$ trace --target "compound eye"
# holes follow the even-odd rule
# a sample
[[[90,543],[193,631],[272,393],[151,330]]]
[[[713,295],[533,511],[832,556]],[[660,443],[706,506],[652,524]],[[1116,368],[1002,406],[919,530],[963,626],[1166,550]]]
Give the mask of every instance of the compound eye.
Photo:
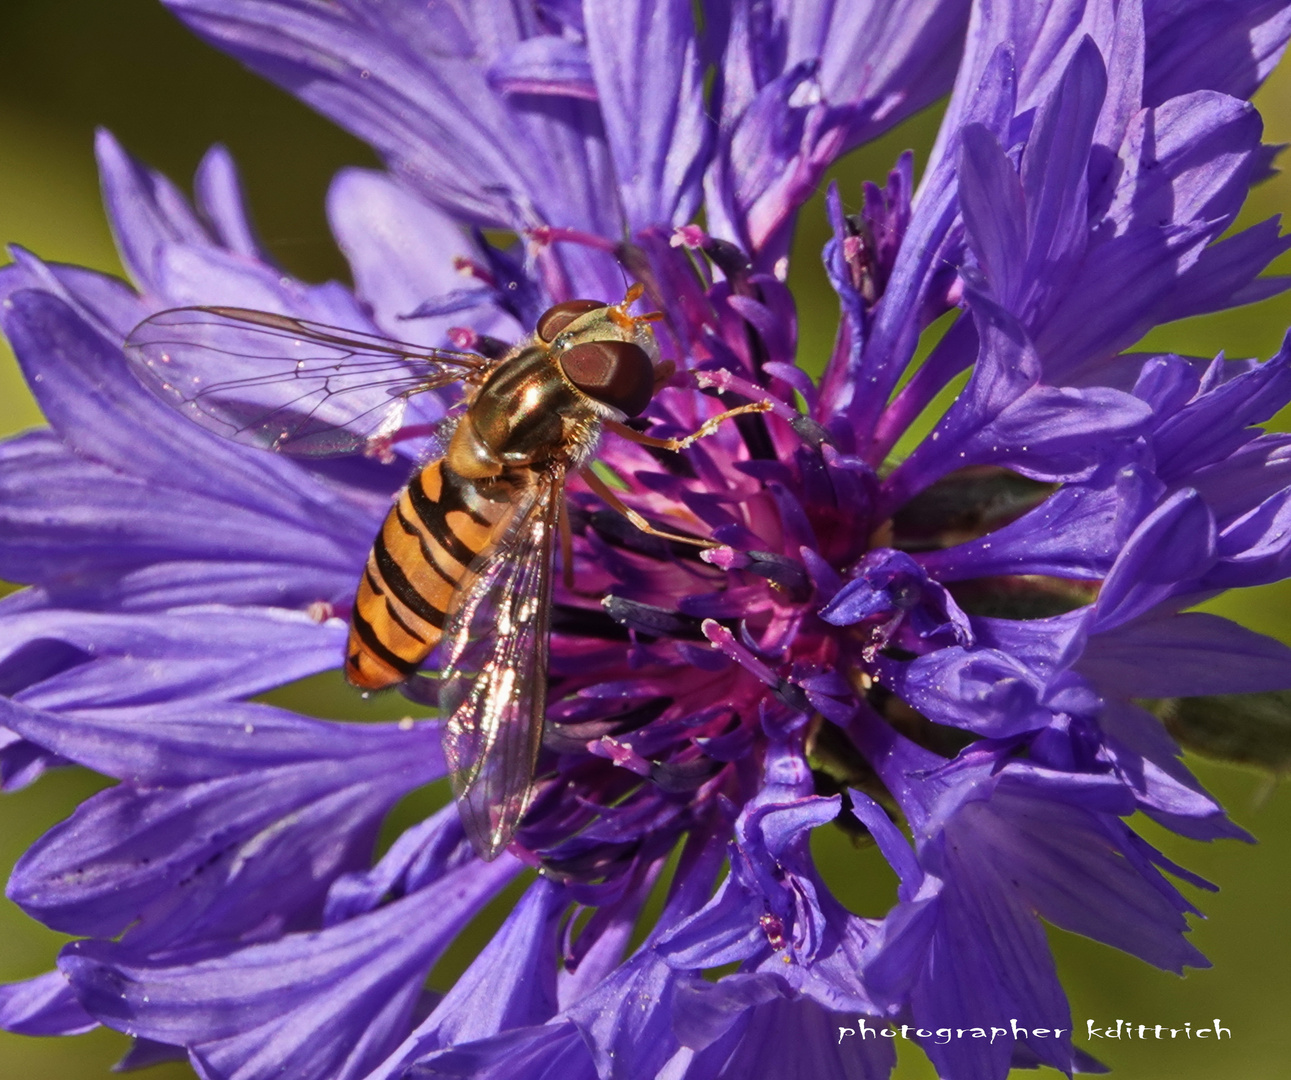
[[[652,362],[644,349],[635,343],[617,340],[578,343],[559,355],[559,361],[566,376],[583,393],[632,417],[644,410],[653,397],[654,373]]]
[[[536,329],[541,340],[547,343],[554,341],[557,336],[576,319],[592,311],[607,307],[603,302],[584,299],[574,299],[557,304],[550,308],[539,318]]]

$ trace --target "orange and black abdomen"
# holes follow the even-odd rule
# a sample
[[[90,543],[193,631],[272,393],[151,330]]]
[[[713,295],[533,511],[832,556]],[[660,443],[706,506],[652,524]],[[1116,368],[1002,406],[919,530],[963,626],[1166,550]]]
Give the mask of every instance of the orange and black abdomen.
[[[440,640],[452,596],[474,558],[488,546],[508,504],[484,498],[473,484],[445,467],[442,458],[427,465],[401,493],[374,542],[354,602],[345,665],[346,676],[353,685],[369,690],[390,687],[410,677]]]

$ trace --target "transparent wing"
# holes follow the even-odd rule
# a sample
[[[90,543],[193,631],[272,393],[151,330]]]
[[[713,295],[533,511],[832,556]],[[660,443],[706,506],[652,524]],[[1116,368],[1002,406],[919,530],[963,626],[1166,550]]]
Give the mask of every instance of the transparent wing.
[[[399,428],[408,396],[471,377],[489,366],[489,361],[473,354],[428,348],[276,314],[230,307],[195,307],[163,311],[135,327],[126,342],[127,355],[139,378],[164,400],[207,429],[238,441],[290,453],[318,455],[348,453]]]
[[[507,845],[531,798],[533,774],[541,741],[546,701],[548,645],[551,603],[552,545],[563,488],[563,474],[534,474],[534,484],[520,493],[513,505],[513,514],[497,545],[475,565],[471,578],[456,595],[446,628],[447,661],[440,703],[446,720],[444,745],[463,822],[479,854],[490,860]]]

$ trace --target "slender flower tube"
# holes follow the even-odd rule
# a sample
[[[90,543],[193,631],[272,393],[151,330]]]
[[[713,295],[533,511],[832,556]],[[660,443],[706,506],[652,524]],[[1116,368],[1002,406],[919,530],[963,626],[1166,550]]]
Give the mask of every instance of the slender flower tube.
[[[1006,1038],[921,1041],[946,1080],[1002,1080],[1013,1066],[1100,1069],[1077,1047],[1041,920],[1097,939],[1173,972],[1207,962],[1185,937],[1192,908],[1173,881],[1207,884],[1165,858],[1127,823],[1135,812],[1196,840],[1244,836],[1180,761],[1179,747],[1144,702],[1291,690],[1291,648],[1192,607],[1219,592],[1291,576],[1291,438],[1258,427],[1291,400],[1291,350],[1257,361],[1130,352],[1152,326],[1273,296],[1288,281],[1259,275],[1288,245],[1274,220],[1227,235],[1248,190],[1273,161],[1250,98],[1291,38],[1291,5],[1280,0],[704,3],[652,0],[426,5],[403,0],[166,0],[192,29],[372,144],[388,170],[340,173],[327,206],[355,286],[296,282],[275,265],[249,225],[231,158],[213,149],[188,199],[104,134],[97,146],[107,208],[131,285],[19,251],[0,275],[0,321],[50,425],[0,444],[0,577],[28,586],[0,601],[0,776],[13,789],[72,762],[117,780],[36,842],[15,867],[7,894],[35,919],[74,938],[45,976],[0,988],[0,1027],[32,1034],[74,1034],[102,1024],[135,1036],[128,1065],[186,1057],[206,1080],[566,1077],[576,1078],[885,1077],[894,1066],[893,1040],[842,1040],[839,1027],[990,1028],[1017,1019]],[[768,401],[676,454],[607,435],[598,454],[621,502],[651,521],[714,541],[704,550],[644,534],[577,478],[567,488],[571,575],[554,586],[546,720],[532,803],[505,853],[482,861],[451,805],[407,829],[374,861],[376,834],[396,801],[447,774],[438,719],[367,725],[319,721],[253,700],[270,689],[342,665],[348,611],[374,535],[457,401],[451,388],[417,395],[410,429],[377,453],[311,459],[244,446],[198,427],[135,380],[122,343],[151,314],[192,304],[247,308],[492,356],[527,338],[549,306],[576,298],[618,303],[626,277],[643,285],[668,380],[645,413],[652,436],[682,436],[738,403]],[[831,161],[949,92],[944,122],[917,187],[910,154],[860,193],[829,190],[826,266],[840,309],[835,346],[819,381],[798,366],[796,303],[784,277],[794,220]],[[835,899],[811,856],[810,833],[828,827],[876,845],[901,882],[885,918],[861,918]],[[426,991],[427,973],[483,906],[517,880],[521,899],[447,994]],[[925,438],[912,426],[960,386]],[[361,422],[338,396],[336,424]]]

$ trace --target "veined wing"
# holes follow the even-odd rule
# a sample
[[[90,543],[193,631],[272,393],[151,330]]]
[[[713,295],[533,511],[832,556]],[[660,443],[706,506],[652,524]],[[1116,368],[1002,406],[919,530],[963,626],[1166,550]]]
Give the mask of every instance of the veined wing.
[[[310,455],[340,454],[362,448],[369,440],[393,433],[399,426],[410,395],[473,377],[490,366],[486,359],[470,353],[428,348],[282,315],[231,307],[192,307],[160,312],[134,328],[125,345],[133,370],[158,396],[210,431],[238,441],[285,452]]]
[[[534,473],[534,484],[518,493],[511,520],[493,550],[482,557],[453,601],[445,633],[447,663],[440,703],[446,720],[444,744],[460,812],[468,835],[483,858],[492,859],[507,845],[531,798],[533,773],[541,742],[546,703],[553,542],[563,490],[563,474]]]

